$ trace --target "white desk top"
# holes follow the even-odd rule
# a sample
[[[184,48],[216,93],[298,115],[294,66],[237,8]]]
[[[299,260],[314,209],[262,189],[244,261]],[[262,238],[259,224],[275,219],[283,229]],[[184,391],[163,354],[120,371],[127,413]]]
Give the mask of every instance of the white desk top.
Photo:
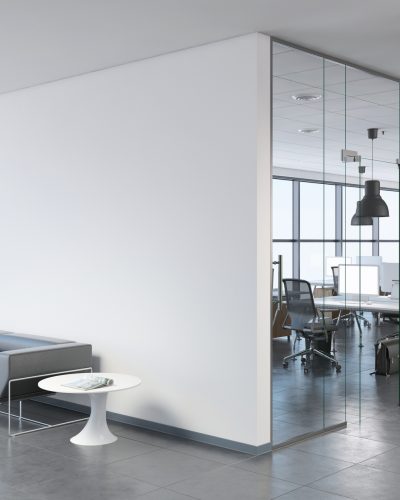
[[[325,307],[352,310],[360,310],[374,312],[385,312],[394,314],[399,313],[399,300],[393,300],[388,296],[375,297],[370,300],[352,300],[340,295],[338,296],[331,296],[314,299],[314,302],[317,307],[322,309]]]
[[[141,379],[135,376],[117,373],[72,373],[70,374],[60,375],[46,378],[40,381],[38,384],[40,388],[52,392],[76,394],[81,394],[104,393],[132,388],[140,385]],[[114,379],[113,380],[113,385],[90,390],[85,390],[63,386],[62,384],[74,381],[81,378],[88,378],[92,375]]]

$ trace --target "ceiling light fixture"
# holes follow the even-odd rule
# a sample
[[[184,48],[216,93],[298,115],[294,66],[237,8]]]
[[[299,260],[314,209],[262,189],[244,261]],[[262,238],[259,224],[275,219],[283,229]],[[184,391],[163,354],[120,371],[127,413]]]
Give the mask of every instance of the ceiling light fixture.
[[[318,94],[295,94],[297,95],[292,95],[292,99],[298,102],[309,102],[316,101],[322,98],[322,95]]]
[[[359,205],[360,212],[363,216],[376,217],[389,217],[389,212],[387,205],[380,195],[380,183],[378,180],[374,180],[373,170],[374,164],[374,141],[378,136],[378,128],[368,128],[368,137],[371,141],[372,149],[371,161],[372,169],[372,180],[365,181],[365,194]]]
[[[299,134],[300,133],[307,134],[314,134],[319,132],[319,129],[317,128],[305,128],[303,129],[298,129]]]

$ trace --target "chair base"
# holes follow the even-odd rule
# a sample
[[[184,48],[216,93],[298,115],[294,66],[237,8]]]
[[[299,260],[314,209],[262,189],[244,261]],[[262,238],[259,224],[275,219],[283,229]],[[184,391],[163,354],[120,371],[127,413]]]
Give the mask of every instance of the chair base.
[[[310,368],[311,362],[311,356],[318,356],[331,362],[331,366],[335,368],[338,374],[341,370],[341,366],[337,360],[331,355],[322,352],[317,349],[310,347],[298,352],[285,357],[283,360],[283,367],[286,368],[288,367],[288,361],[291,359],[295,360],[299,356],[301,357],[301,361],[304,366],[304,373],[308,373]]]

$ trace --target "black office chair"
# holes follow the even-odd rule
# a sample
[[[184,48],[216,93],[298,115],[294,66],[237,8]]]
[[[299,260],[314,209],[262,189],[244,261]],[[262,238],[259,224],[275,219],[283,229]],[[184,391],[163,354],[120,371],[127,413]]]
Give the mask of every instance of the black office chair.
[[[354,324],[354,319],[361,320],[366,327],[371,328],[371,324],[362,314],[358,314],[352,311],[344,314],[344,316],[340,310],[339,321],[346,320],[352,325]],[[334,295],[338,296],[339,292],[339,270],[338,266],[331,266],[332,271],[334,286]]]
[[[289,325],[283,325],[283,327],[295,331],[297,335],[301,335],[305,340],[305,349],[287,356],[283,360],[283,367],[287,369],[289,360],[300,356],[302,364],[304,367],[304,373],[308,373],[311,363],[311,356],[318,356],[331,362],[332,366],[336,368],[337,374],[342,369],[335,357],[327,353],[321,351],[312,346],[312,341],[324,340],[329,343],[332,335],[339,327],[329,319],[324,318],[323,313],[319,314],[315,306],[310,283],[304,280],[298,279],[283,279],[288,315],[291,321]]]

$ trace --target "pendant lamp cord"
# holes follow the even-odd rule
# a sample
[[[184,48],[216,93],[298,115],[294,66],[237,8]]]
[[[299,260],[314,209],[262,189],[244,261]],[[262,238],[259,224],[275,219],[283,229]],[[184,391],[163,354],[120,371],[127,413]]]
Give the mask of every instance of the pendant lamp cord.
[[[371,139],[372,145],[372,181],[374,178],[374,141],[375,140]]]

